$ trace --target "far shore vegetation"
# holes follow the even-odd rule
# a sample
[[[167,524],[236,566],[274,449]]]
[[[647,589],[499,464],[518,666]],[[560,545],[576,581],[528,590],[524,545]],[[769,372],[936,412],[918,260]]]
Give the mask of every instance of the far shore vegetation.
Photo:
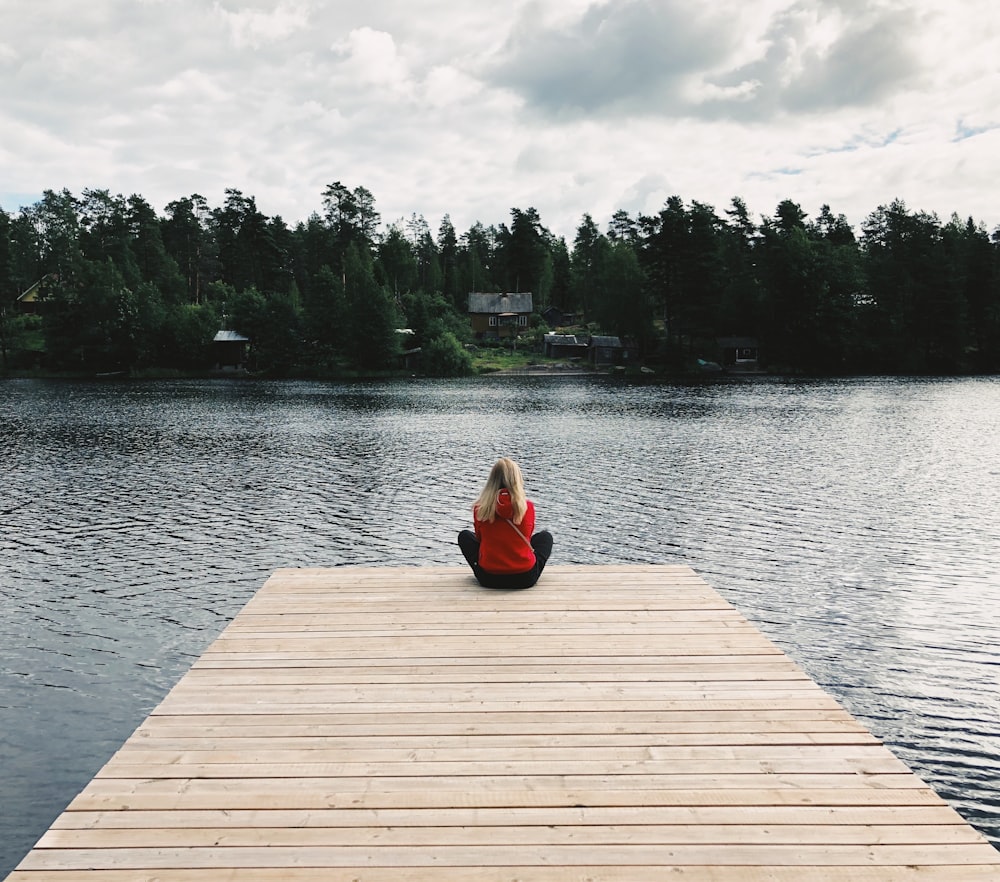
[[[221,372],[216,334],[226,329],[242,347],[239,376],[343,379],[390,376],[457,376],[506,370],[584,368],[587,363],[545,356],[544,336],[551,332],[587,339],[612,335],[630,350],[629,369],[670,377],[716,364],[721,338],[753,341],[760,372],[804,375],[997,373],[1000,369],[1000,229],[990,233],[980,221],[911,211],[902,201],[876,207],[857,230],[826,206],[812,219],[792,200],[781,201],[772,215],[755,217],[739,197],[723,210],[672,196],[654,216],[616,211],[605,230],[584,214],[571,243],[550,233],[534,208],[510,209],[509,221],[457,231],[446,215],[435,233],[421,215],[384,225],[369,190],[335,182],[322,193],[316,213],[294,225],[259,212],[254,197],[229,189],[220,207],[196,194],[176,199],[159,212],[142,197],[115,195],[106,190],[46,191],[40,201],[11,214],[0,208],[0,376],[203,376]],[[476,339],[468,315],[469,293],[531,292],[533,313],[515,337]]]

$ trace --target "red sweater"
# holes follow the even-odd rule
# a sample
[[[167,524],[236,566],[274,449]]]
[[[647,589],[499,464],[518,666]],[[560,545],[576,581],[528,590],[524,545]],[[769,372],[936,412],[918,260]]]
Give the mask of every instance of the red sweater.
[[[509,574],[522,573],[532,569],[536,562],[533,549],[508,521],[514,515],[509,491],[503,488],[498,495],[495,520],[491,522],[479,520],[475,508],[473,512],[475,534],[480,543],[478,563],[483,570],[492,574]],[[533,503],[527,499],[527,508],[521,523],[515,526],[529,540],[534,530],[535,512]]]

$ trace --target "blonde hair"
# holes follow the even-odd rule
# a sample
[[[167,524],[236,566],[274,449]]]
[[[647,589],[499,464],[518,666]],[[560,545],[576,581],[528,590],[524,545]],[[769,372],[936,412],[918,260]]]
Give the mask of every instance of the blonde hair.
[[[513,523],[520,524],[527,510],[526,498],[521,470],[516,462],[508,458],[501,458],[494,464],[484,487],[474,506],[476,517],[481,521],[494,521],[496,515],[497,499],[501,489],[507,489],[511,496],[513,511]]]

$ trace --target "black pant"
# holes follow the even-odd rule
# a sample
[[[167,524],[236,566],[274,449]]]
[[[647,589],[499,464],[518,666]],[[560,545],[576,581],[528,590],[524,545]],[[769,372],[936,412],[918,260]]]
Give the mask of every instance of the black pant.
[[[532,587],[538,580],[551,554],[553,543],[553,536],[547,531],[541,530],[531,536],[530,542],[535,554],[536,561],[534,567],[526,572],[513,574],[495,574],[486,572],[479,567],[478,560],[480,544],[473,531],[463,529],[458,536],[458,543],[464,556],[480,585],[489,588],[521,589]]]

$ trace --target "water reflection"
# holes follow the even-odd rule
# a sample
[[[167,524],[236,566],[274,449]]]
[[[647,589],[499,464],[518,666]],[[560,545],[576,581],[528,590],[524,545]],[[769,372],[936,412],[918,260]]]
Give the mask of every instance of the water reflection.
[[[589,378],[490,377],[473,380],[357,384],[202,382],[84,384],[11,381],[0,384],[0,435],[4,452],[0,586],[5,612],[0,634],[0,753],[4,774],[0,872],[7,871],[273,570],[285,566],[459,564],[454,541],[490,463],[503,453],[521,460],[540,521],[556,535],[555,563],[678,562],[692,564],[987,834],[1000,839],[1000,689],[995,561],[1000,558],[1000,384],[991,380],[707,383],[689,386],[634,384]]]

